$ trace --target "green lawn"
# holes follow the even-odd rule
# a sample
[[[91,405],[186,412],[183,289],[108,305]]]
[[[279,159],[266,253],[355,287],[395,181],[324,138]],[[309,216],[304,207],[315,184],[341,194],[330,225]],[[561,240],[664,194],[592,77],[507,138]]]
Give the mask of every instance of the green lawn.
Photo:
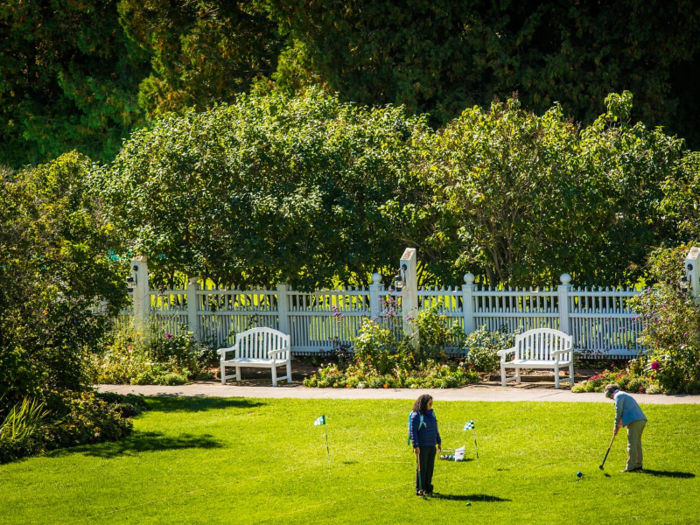
[[[80,447],[0,466],[0,523],[464,523],[674,523],[697,522],[700,487],[700,419],[697,405],[643,406],[650,421],[644,434],[645,473],[623,474],[626,439],[619,435],[602,473],[598,468],[608,444],[613,423],[613,405],[581,403],[490,403],[434,401],[445,448],[467,445],[468,461],[458,463],[437,460],[434,483],[440,495],[423,501],[413,495],[414,457],[406,443],[406,424],[411,402],[401,401],[296,400],[159,398],[148,400],[152,410],[136,418],[134,435],[122,442]],[[468,418],[476,421],[481,465],[475,460],[473,434],[461,430]],[[323,427],[313,427],[315,417],[326,414],[330,456],[330,473]]]

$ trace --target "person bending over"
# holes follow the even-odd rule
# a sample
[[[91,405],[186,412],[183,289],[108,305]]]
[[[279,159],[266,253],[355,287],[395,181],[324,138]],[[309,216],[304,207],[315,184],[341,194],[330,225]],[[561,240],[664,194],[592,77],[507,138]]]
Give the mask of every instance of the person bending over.
[[[604,388],[605,396],[609,399],[614,400],[616,412],[614,431],[614,435],[617,435],[619,429],[623,426],[627,427],[628,444],[627,449],[628,454],[626,468],[620,472],[629,472],[642,471],[643,459],[641,440],[647,419],[635,399],[630,395],[620,390],[617,384],[609,384]]]

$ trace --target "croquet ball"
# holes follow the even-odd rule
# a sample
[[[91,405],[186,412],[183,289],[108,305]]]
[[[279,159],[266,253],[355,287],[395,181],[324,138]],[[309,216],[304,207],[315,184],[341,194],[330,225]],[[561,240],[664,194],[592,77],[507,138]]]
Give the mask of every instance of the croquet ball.
[[[467,501],[466,506],[471,506],[471,504],[472,503],[468,502]]]
[[[581,473],[580,471],[576,473],[577,477],[581,478],[583,474],[582,475],[582,471]]]

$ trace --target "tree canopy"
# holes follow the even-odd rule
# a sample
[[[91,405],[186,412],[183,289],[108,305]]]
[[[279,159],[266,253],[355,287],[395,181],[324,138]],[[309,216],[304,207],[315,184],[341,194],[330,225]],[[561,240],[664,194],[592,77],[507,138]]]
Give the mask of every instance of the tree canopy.
[[[660,243],[681,240],[694,233],[697,158],[680,140],[630,120],[633,96],[627,92],[606,97],[607,110],[588,127],[574,126],[557,104],[541,117],[524,109],[515,98],[493,103],[488,111],[473,106],[438,132],[431,129],[424,118],[407,117],[401,108],[362,109],[313,89],[303,96],[251,95],[206,112],[160,118],[151,129],[134,133],[114,162],[94,172],[92,185],[105,201],[107,215],[132,252],[147,254],[155,270],[166,276],[177,272],[244,286],[289,283],[300,289],[324,288],[337,279],[344,283],[366,283],[371,271],[391,272],[406,244],[418,248],[423,267],[422,283],[458,284],[465,270],[484,276],[489,283],[522,286],[555,284],[563,271],[572,274],[579,284],[623,284],[637,281],[644,273],[645,256]]]
[[[408,116],[428,114],[431,127],[441,127],[475,104],[486,108],[496,96],[503,101],[516,92],[522,107],[541,115],[557,102],[572,119],[588,126],[606,109],[602,101],[608,93],[629,90],[637,97],[631,118],[686,139],[692,148],[700,148],[700,103],[695,96],[700,67],[700,6],[691,0],[622,0],[617,2],[505,0],[496,3],[477,0],[400,2],[355,0],[350,2],[294,0],[255,0],[247,3],[212,0],[86,0],[81,2],[8,0],[0,6],[0,163],[16,167],[43,162],[73,148],[102,162],[113,158],[129,132],[170,111],[204,110],[222,102],[234,103],[243,92],[278,90],[290,95],[318,85],[343,101],[372,106],[404,105]]]

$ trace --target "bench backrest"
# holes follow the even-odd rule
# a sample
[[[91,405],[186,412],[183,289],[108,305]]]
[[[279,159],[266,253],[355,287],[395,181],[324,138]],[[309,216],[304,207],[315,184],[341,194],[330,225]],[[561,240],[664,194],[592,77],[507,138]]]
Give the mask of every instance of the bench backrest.
[[[551,351],[572,349],[572,337],[560,331],[546,328],[528,330],[521,334],[516,335],[515,348],[516,348],[515,359],[542,360],[553,360]]]
[[[254,328],[240,333],[236,335],[237,356],[242,358],[265,359],[269,359],[269,351],[290,348],[290,336],[274,329],[262,327],[264,328]],[[284,359],[288,356],[279,356],[280,359]]]

